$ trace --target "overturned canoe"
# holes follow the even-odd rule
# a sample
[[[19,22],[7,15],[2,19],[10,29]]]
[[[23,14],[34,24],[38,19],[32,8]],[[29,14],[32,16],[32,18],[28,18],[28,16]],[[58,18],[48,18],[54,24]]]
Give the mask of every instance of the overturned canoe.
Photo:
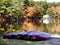
[[[19,38],[23,39],[27,39],[28,34],[32,32],[36,32],[34,31],[28,31],[26,32],[20,32],[17,36],[16,38],[18,38],[21,39]]]
[[[30,32],[32,33],[28,34],[27,38],[31,39],[32,40],[46,40],[51,38],[51,35],[47,33],[43,32]]]
[[[51,38],[51,35],[47,33],[43,32],[31,31],[27,31],[29,32],[17,32],[9,33],[4,35],[3,38],[15,38],[20,39],[33,40],[46,40]]]
[[[46,40],[51,38],[51,35],[47,33],[43,32],[31,31],[27,31],[29,32],[23,32],[17,35],[17,38],[20,38],[28,40]]]

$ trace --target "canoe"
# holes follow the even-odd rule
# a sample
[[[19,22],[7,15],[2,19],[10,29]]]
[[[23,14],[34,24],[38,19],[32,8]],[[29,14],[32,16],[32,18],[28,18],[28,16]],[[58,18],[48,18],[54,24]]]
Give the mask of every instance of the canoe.
[[[11,38],[15,39],[15,38],[19,39],[32,40],[46,40],[51,38],[51,35],[47,33],[43,32],[38,32],[34,30],[30,30],[32,31],[22,32],[16,32],[8,33],[3,36],[3,38]]]
[[[24,39],[24,36],[26,36],[27,32],[19,32],[21,33],[17,34],[16,38],[19,39]]]
[[[10,38],[10,37],[12,33],[6,33],[8,34],[4,34],[3,37],[4,38]]]
[[[34,30],[33,31],[21,32],[17,35],[17,39],[27,39],[27,35],[32,32],[36,32]]]
[[[51,35],[47,33],[43,32],[32,32],[28,34],[27,38],[29,38],[31,40],[46,40],[51,38]]]
[[[11,34],[11,38],[14,39],[16,39],[17,35],[21,32],[15,32]]]

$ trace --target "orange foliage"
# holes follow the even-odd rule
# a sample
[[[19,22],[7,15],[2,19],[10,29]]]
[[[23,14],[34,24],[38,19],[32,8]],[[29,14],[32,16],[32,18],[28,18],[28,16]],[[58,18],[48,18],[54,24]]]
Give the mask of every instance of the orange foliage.
[[[55,14],[53,15],[60,14],[60,6],[55,6],[57,7],[51,6],[53,7],[48,8],[48,10],[53,12]]]
[[[31,16],[29,17],[33,16],[35,9],[34,11],[34,7],[30,6],[29,6],[27,10],[28,10],[28,12],[27,16]]]

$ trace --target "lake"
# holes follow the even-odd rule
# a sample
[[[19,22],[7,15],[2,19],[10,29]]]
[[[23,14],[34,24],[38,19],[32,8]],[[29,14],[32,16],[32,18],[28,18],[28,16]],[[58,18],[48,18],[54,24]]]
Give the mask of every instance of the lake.
[[[22,40],[18,39],[20,40],[16,39],[0,39],[0,45],[60,45],[60,39],[52,39],[44,41],[32,41]]]

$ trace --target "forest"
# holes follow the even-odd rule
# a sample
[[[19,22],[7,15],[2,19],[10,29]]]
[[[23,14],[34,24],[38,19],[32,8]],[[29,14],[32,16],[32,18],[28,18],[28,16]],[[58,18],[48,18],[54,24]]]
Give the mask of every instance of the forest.
[[[28,27],[24,27],[24,22],[28,20],[29,23],[31,20],[32,23],[30,24],[34,23],[33,24],[36,28],[37,30],[41,31],[42,30],[46,32],[51,32],[51,30],[50,29],[60,23],[60,22],[58,22],[60,18],[60,2],[56,3],[55,2],[51,3],[47,3],[46,1],[35,2],[32,0],[0,0],[0,35],[2,35],[6,33],[13,32],[17,32],[21,31],[25,28],[26,28]],[[53,23],[49,24],[47,24],[47,25],[42,22],[44,14],[45,16],[47,14],[51,16],[52,16]],[[40,27],[44,28],[42,29],[40,29]],[[37,28],[38,26],[39,28],[39,29]],[[27,28],[26,30],[28,30]],[[39,23],[39,21],[40,21],[40,22]],[[32,25],[32,27],[33,27],[33,26]],[[48,28],[49,28],[49,29],[48,30]],[[56,32],[56,31],[55,30],[55,32]]]

